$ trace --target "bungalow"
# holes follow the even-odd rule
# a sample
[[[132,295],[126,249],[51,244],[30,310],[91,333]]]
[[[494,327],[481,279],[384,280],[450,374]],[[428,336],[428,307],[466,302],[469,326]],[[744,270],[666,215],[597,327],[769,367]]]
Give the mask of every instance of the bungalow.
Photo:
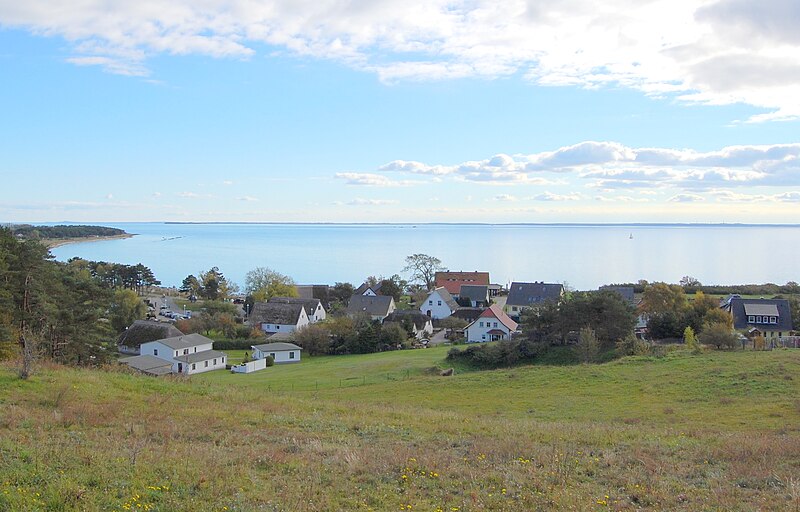
[[[117,338],[117,345],[119,352],[126,354],[132,354],[137,355],[141,353],[140,348],[141,344],[156,340],[179,336],[184,334],[170,323],[147,320],[136,320]]]
[[[213,341],[199,334],[189,334],[154,341],[142,344],[140,358],[151,356],[159,358],[170,363],[172,373],[184,374],[188,375],[225,368],[226,354],[219,351],[213,350]],[[133,360],[133,358],[127,358],[130,366],[141,364],[142,360]]]
[[[396,323],[404,327],[409,327],[416,339],[420,340],[431,336],[433,332],[433,327],[431,318],[423,314],[416,310],[396,310],[383,320],[383,324]]]
[[[459,301],[462,305],[467,306],[467,302],[469,302],[468,307],[488,307],[489,303],[489,287],[485,285],[462,285],[459,294]]]
[[[492,305],[483,312],[480,317],[465,328],[466,341],[469,343],[495,341],[505,339],[510,339],[512,333],[516,331],[517,325],[498,305]]]
[[[280,332],[285,333],[290,333],[309,325],[310,320],[303,303],[267,302],[269,303],[255,303],[250,318],[250,325],[257,326],[267,334]]]
[[[145,354],[146,355],[141,355],[123,358],[119,359],[119,363],[128,365],[130,367],[142,373],[157,376],[171,374],[173,365],[171,362],[156,356]]]
[[[350,300],[345,313],[350,317],[364,314],[368,315],[371,319],[381,321],[394,311],[396,308],[393,297],[387,296],[353,295]]]
[[[281,297],[273,297],[268,300],[269,303],[286,304],[302,304],[306,312],[306,314],[310,323],[315,323],[326,319],[326,312],[320,300],[315,298],[303,298]]]
[[[436,272],[434,281],[436,288],[442,287],[446,288],[451,295],[455,297],[459,296],[462,285],[481,285],[490,286],[489,272],[455,272],[445,271],[443,272]]]
[[[514,318],[519,318],[523,311],[530,308],[537,307],[547,301],[559,301],[564,293],[564,288],[562,284],[550,284],[542,282],[524,283],[526,282],[512,282],[506,302],[504,310],[508,315]]]
[[[289,363],[295,363],[300,362],[301,352],[302,348],[292,343],[270,343],[251,346],[253,359],[258,360],[264,359],[268,356],[271,356],[276,364]]]
[[[789,336],[793,328],[789,301],[785,299],[744,299],[740,297],[732,297],[723,308],[732,315],[735,329],[747,331],[750,338],[760,335],[769,340],[775,338]]]
[[[460,307],[449,292],[445,287],[438,287],[429,293],[428,297],[423,301],[419,308],[420,312],[433,319],[440,319],[447,318]]]

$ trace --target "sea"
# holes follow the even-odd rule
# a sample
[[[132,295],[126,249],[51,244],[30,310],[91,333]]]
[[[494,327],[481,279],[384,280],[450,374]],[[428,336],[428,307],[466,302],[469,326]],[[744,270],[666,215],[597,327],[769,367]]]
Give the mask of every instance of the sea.
[[[216,267],[230,280],[243,287],[246,273],[257,267],[267,267],[292,277],[298,284],[331,284],[338,282],[362,283],[367,276],[408,275],[403,272],[406,256],[420,253],[438,257],[445,268],[455,271],[488,271],[492,282],[506,286],[512,281],[564,283],[576,290],[591,290],[605,284],[636,282],[640,279],[676,283],[684,276],[692,276],[704,284],[783,283],[800,280],[800,225],[680,224],[302,224],[255,223],[112,223],[103,225],[120,228],[136,236],[126,239],[67,244],[50,251],[59,262],[78,257],[90,260],[147,265],[165,286],[179,286],[184,277]]]

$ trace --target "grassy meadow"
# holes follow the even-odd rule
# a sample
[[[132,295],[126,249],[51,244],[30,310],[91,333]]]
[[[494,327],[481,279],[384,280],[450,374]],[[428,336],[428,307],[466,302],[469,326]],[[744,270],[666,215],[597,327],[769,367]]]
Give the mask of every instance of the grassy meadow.
[[[17,379],[13,366],[0,367],[0,510],[264,510],[268,511],[385,510],[464,511],[497,510],[800,510],[800,351],[672,353],[660,358],[632,357],[601,365],[525,366],[504,370],[473,372],[458,367],[453,377],[441,377],[446,347],[368,355],[305,358],[298,364],[277,366],[246,376],[219,371],[184,379],[143,377],[114,369],[88,370],[43,365],[28,382]]]

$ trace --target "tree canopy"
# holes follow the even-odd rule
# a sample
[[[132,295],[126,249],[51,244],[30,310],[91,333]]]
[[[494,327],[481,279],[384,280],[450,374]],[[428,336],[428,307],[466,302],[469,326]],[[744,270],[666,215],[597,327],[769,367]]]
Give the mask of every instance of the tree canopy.
[[[258,267],[246,273],[245,282],[245,290],[247,294],[251,296],[255,302],[265,302],[274,297],[298,297],[295,281],[290,277],[266,267]]]
[[[436,272],[445,270],[441,261],[436,257],[420,253],[405,257],[406,266],[402,270],[410,275],[410,279],[424,285],[429,292],[434,286]]]

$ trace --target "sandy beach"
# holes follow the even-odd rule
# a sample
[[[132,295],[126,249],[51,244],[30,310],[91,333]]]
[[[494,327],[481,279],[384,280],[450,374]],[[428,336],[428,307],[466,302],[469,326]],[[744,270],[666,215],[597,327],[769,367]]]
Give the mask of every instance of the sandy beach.
[[[126,233],[112,236],[94,236],[70,238],[44,239],[42,241],[46,246],[49,249],[70,244],[89,242],[104,241],[119,239],[128,239],[136,235]]]

